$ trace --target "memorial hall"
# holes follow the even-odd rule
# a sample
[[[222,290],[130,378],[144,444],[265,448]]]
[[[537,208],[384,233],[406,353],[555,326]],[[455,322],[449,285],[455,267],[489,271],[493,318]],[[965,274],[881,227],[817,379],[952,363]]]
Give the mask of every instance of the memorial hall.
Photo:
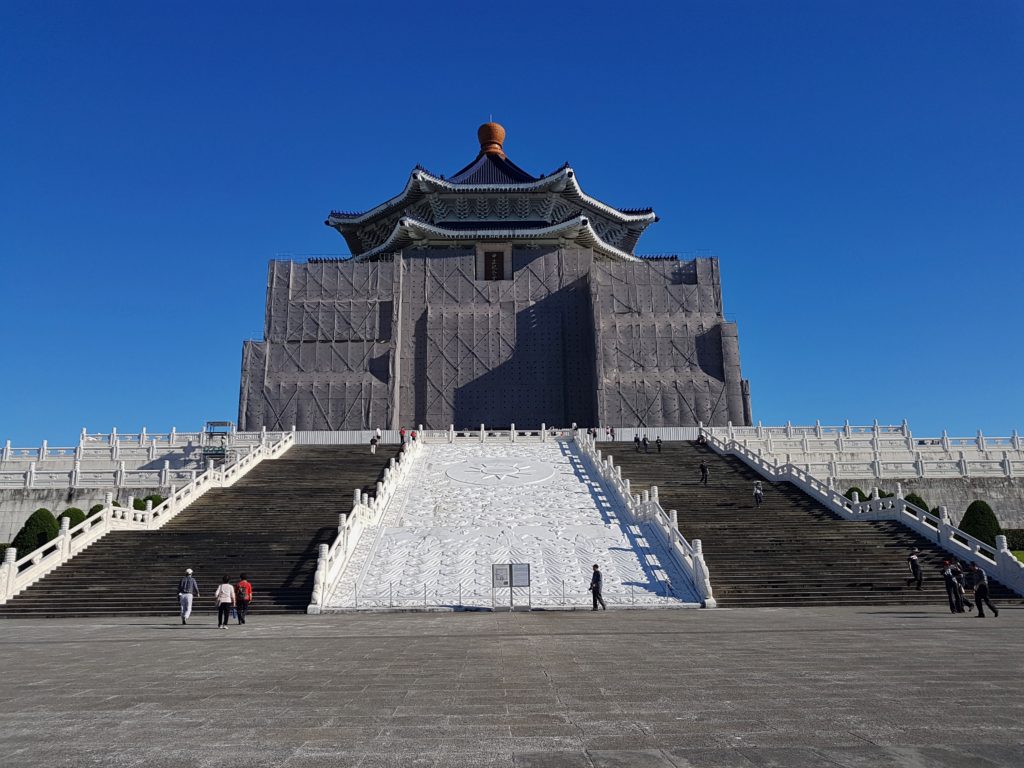
[[[469,164],[447,177],[415,167],[398,195],[362,212],[333,211],[324,222],[343,236],[351,257],[270,262],[264,340],[244,343],[238,425],[241,430],[351,430],[414,424],[436,429],[583,424],[660,426],[751,425],[750,385],[741,372],[737,326],[725,319],[718,259],[710,258],[645,257],[635,252],[642,234],[659,219],[652,208],[620,208],[588,196],[570,164],[536,175],[519,167],[506,155],[504,127],[490,121],[478,129],[479,151]]]

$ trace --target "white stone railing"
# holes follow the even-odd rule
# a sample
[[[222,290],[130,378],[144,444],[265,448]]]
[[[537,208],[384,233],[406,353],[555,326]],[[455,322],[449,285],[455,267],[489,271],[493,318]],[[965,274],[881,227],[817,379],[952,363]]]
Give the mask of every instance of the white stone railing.
[[[542,424],[537,428],[522,428],[512,424],[509,429],[501,429],[489,428],[482,424],[478,428],[470,429],[457,429],[451,424],[447,430],[424,430],[421,425],[417,431],[417,437],[423,441],[433,443],[446,442],[451,443],[456,441],[497,442],[545,442],[552,437],[570,437],[577,431],[575,427],[555,428]]]
[[[365,528],[378,524],[401,481],[407,475],[415,457],[424,449],[421,441],[408,443],[396,459],[391,459],[382,480],[377,482],[375,494],[372,498],[358,488],[354,489],[353,507],[349,513],[339,513],[338,531],[332,544],[320,544],[312,594],[307,614],[319,614],[332,586],[337,582],[348,563]]]
[[[288,433],[274,444],[257,446],[233,463],[224,467],[207,469],[182,488],[173,490],[168,499],[154,507],[149,501],[145,510],[114,506],[110,493],[103,509],[71,529],[68,517],[61,517],[61,528],[57,538],[19,559],[15,548],[7,548],[3,563],[0,567],[0,604],[4,603],[48,574],[108,533],[115,530],[155,530],[160,528],[208,490],[231,486],[264,459],[276,459],[294,444],[294,435]]]
[[[703,556],[701,540],[696,539],[689,543],[678,528],[678,516],[675,510],[667,512],[661,507],[656,486],[640,495],[633,495],[628,478],[623,480],[621,467],[615,465],[612,455],[603,456],[602,451],[597,449],[593,438],[581,430],[576,436],[575,441],[591,472],[602,478],[617,500],[637,522],[648,522],[666,551],[670,553],[682,570],[690,579],[704,607],[716,607],[708,569]]]
[[[717,453],[735,456],[768,480],[775,482],[789,482],[834,513],[847,520],[889,520],[898,522],[927,538],[962,560],[977,563],[992,577],[1019,594],[1024,595],[1024,564],[1017,560],[1009,550],[1005,536],[998,536],[996,547],[991,546],[954,527],[945,508],[940,508],[941,515],[937,516],[906,501],[900,493],[893,497],[852,501],[844,497],[829,483],[823,482],[801,467],[791,464],[780,464],[777,459],[771,460],[757,454],[736,440],[726,440],[705,430],[708,446]]]
[[[988,437],[980,431],[973,437],[950,437],[947,432],[936,438],[915,438],[905,420],[902,425],[842,426],[824,426],[819,423],[813,426],[751,427],[703,427],[704,431],[727,441],[733,440],[755,453],[800,467],[817,476],[841,478],[923,478],[1016,477],[1024,475],[1024,442],[1015,430],[1009,437]]]

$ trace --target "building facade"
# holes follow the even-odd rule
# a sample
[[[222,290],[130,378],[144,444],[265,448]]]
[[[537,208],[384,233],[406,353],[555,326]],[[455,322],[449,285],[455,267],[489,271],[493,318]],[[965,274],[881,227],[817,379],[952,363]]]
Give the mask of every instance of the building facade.
[[[352,258],[270,263],[264,340],[244,343],[239,415],[240,428],[339,430],[423,425],[427,428],[548,425],[679,426],[751,422],[749,386],[741,376],[736,325],[724,319],[717,259],[643,259],[633,253],[641,234],[657,217],[651,209],[616,209],[584,194],[568,164],[546,176],[532,176],[504,155],[504,129],[490,122],[479,129],[481,150],[473,162],[447,179],[416,167],[399,195],[363,213],[333,212],[325,223],[346,238]]]

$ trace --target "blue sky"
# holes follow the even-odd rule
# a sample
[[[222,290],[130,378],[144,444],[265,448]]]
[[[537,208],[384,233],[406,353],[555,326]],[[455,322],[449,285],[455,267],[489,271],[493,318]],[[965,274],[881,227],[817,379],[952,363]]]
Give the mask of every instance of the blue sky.
[[[754,417],[771,422],[909,421],[918,434],[1022,431],[1024,271],[1024,4],[955,2],[391,3],[55,3],[6,0],[0,6],[0,304],[5,322],[0,381],[0,438],[24,444],[71,442],[79,430],[195,429],[206,419],[235,418],[242,339],[261,336],[268,260],[279,255],[344,254],[343,239],[321,223],[330,209],[366,209],[399,191],[415,163],[448,175],[476,155],[475,128],[491,114],[507,128],[506,151],[516,163],[537,174],[571,161],[586,192],[617,206],[654,206],[662,219],[641,239],[640,253],[711,251],[720,258],[727,315],[739,323],[743,373],[751,379]]]

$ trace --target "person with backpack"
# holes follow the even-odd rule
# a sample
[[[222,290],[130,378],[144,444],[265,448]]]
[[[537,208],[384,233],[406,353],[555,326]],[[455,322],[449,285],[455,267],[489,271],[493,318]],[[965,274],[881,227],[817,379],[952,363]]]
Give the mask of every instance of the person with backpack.
[[[244,625],[246,622],[247,611],[252,600],[252,585],[247,579],[246,573],[241,573],[240,580],[235,587],[236,601],[236,611],[239,625]]]
[[[374,435],[370,440],[370,451],[373,456],[376,452],[378,442],[378,438]]]
[[[950,612],[955,614],[963,612],[963,604],[961,599],[953,565],[950,560],[944,560],[943,567],[941,573],[944,583],[946,589]]]
[[[230,582],[229,578],[226,574],[222,580],[215,593],[214,598],[218,611],[218,629],[226,629],[228,626],[231,610],[235,605],[235,591]]]
[[[405,445],[406,441],[406,431],[404,427],[399,429],[400,443],[401,445]]]
[[[649,453],[649,442],[647,436],[645,435],[642,439],[642,443],[644,451],[644,453]]]
[[[193,599],[195,597],[199,597],[199,592],[197,582],[192,576],[193,570],[188,568],[185,575],[179,582],[178,593],[181,621],[183,625],[187,624],[187,621],[191,614]]]
[[[763,493],[763,489],[761,481],[755,481],[753,491],[753,497],[755,505],[755,508],[759,508],[763,502],[764,497]]]

